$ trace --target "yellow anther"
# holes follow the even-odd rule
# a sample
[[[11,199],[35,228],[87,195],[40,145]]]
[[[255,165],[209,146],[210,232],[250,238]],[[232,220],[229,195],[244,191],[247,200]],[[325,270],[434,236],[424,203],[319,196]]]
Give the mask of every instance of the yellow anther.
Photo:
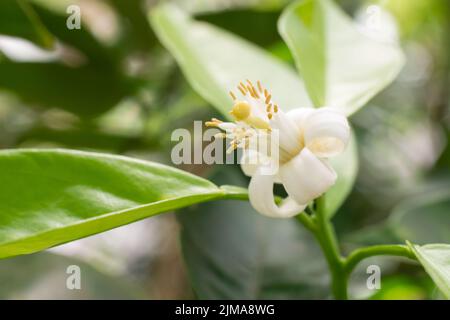
[[[266,112],[269,112],[267,113],[271,112],[272,103],[269,103],[266,108]]]
[[[231,91],[229,91],[229,95],[230,95],[233,101],[237,100],[236,99],[236,98],[235,94]]]
[[[258,89],[261,94],[263,91],[262,86],[260,81],[258,79],[257,83]]]
[[[268,104],[271,100],[271,96],[270,93],[267,97],[266,95],[265,103]]]
[[[243,95],[245,96],[246,94],[246,90],[244,90],[241,86],[237,86],[237,88],[242,94]]]
[[[277,113],[278,111],[278,105],[275,104],[274,107],[274,112]]]
[[[253,98],[256,98],[256,96],[255,96],[251,86],[249,85],[246,86],[246,87],[250,94]]]
[[[272,119],[273,116],[272,113],[269,113],[268,116],[269,120]]]
[[[251,110],[251,106],[246,102],[242,101],[238,101],[233,107],[230,113],[237,121],[242,121],[246,119],[250,116]]]

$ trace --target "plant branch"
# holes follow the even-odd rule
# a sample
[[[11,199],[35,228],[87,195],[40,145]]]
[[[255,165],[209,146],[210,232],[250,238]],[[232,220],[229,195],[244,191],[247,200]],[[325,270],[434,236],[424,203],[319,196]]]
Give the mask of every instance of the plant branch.
[[[344,265],[345,270],[347,274],[350,274],[360,261],[370,257],[383,255],[394,256],[398,256],[410,258],[415,260],[416,258],[414,254],[407,246],[403,245],[373,245],[375,246],[366,247],[354,250],[346,259]]]
[[[322,249],[328,264],[331,273],[332,291],[335,298],[346,300],[347,298],[347,275],[344,269],[344,262],[339,250],[337,238],[333,226],[326,215],[325,208],[325,195],[316,200],[316,209],[315,214],[316,230],[315,235]]]

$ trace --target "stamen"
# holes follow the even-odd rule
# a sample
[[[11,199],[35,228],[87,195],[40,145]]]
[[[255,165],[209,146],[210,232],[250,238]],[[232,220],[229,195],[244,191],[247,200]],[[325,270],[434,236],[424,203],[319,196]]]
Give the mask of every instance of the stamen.
[[[272,103],[269,103],[268,105],[267,103],[266,112],[269,113],[271,112],[272,104]]]
[[[271,100],[271,96],[270,93],[267,97],[266,95],[265,103],[268,104]]]
[[[264,96],[267,97],[269,95],[267,89],[264,89]]]
[[[272,120],[273,114],[272,113],[268,113],[268,115],[267,115],[270,121],[271,118]]]
[[[264,93],[263,92],[262,86],[260,81],[258,79],[257,83],[258,89],[260,93]]]
[[[241,86],[237,86],[237,88],[242,94],[243,95],[245,96],[246,94],[246,90],[242,89]]]
[[[222,121],[215,118],[212,118],[211,121],[209,121],[205,122],[205,126],[210,127],[218,127],[222,122]]]
[[[236,99],[236,98],[235,94],[231,91],[229,91],[229,95],[230,95],[233,101],[237,100]]]
[[[274,107],[274,113],[277,113],[279,109],[278,107],[279,106],[275,104]]]
[[[257,99],[257,98],[251,86],[249,85],[247,85],[247,88],[250,93],[250,94],[253,98]]]

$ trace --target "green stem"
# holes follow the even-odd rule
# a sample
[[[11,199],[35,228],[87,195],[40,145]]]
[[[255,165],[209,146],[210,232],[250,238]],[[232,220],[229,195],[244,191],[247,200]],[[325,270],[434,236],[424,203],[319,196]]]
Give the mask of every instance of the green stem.
[[[413,253],[407,246],[403,245],[373,245],[375,246],[366,247],[354,250],[347,258],[344,265],[346,273],[350,274],[360,261],[370,257],[382,255],[395,256],[399,256],[406,257],[412,259],[417,259]]]
[[[347,258],[342,257],[340,252],[337,238],[332,223],[326,215],[325,208],[325,196],[316,199],[316,206],[315,210],[310,207],[314,214],[313,216],[303,213],[296,216],[297,220],[303,224],[316,238],[324,254],[331,273],[332,289],[333,294],[336,299],[348,299],[347,292],[348,279],[351,273],[358,263],[367,258],[380,255],[400,256],[409,258],[416,259],[415,255],[407,246],[401,245],[378,245],[357,249],[350,254]],[[240,200],[248,200],[248,195],[247,190],[242,188],[231,186],[222,186],[221,188],[224,192],[225,196],[221,198]],[[280,199],[276,198],[277,203]]]
[[[332,290],[333,294],[336,299],[347,299],[347,274],[344,268],[344,260],[341,255],[339,250],[337,238],[332,224],[326,216],[325,207],[325,197],[323,196],[316,200],[316,215],[315,213],[316,230],[315,235],[322,249],[328,264],[331,274]]]

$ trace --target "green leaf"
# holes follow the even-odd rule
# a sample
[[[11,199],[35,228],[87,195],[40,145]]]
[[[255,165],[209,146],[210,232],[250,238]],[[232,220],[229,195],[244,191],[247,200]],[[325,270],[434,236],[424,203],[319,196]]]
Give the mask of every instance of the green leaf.
[[[287,110],[297,107],[310,107],[311,103],[304,89],[303,83],[290,68],[258,47],[236,36],[204,22],[197,22],[191,19],[174,5],[163,4],[154,9],[149,17],[155,31],[160,40],[175,58],[192,86],[202,97],[224,114],[228,116],[232,101],[228,94],[241,81],[247,79],[259,80],[272,91],[273,96],[280,105]]]
[[[197,203],[225,196],[225,192],[209,181],[179,170],[159,164],[118,156],[63,150],[43,150],[24,149],[0,151],[0,178],[2,182],[0,189],[0,258],[35,252],[43,249],[104,231],[164,212]]]
[[[182,226],[181,231],[182,248],[190,279],[195,292],[200,299],[259,299],[326,298],[329,294],[326,264],[319,248],[310,234],[296,219],[270,219],[259,214],[245,201],[216,201],[194,207],[185,208],[178,216]],[[236,171],[226,170],[221,173],[220,182],[239,184],[245,184],[245,180]],[[238,194],[239,189],[234,188]]]
[[[390,218],[389,222],[389,226],[400,239],[407,239],[415,243],[421,244],[432,243],[450,243],[450,193],[447,189],[440,192],[433,191],[432,193],[408,199],[395,208],[393,213]]]
[[[356,138],[352,134],[349,144],[343,154],[331,159],[332,167],[336,170],[338,177],[335,185],[328,190],[326,194],[325,211],[327,216],[330,218],[335,214],[352,190],[356,177],[359,163],[358,159]]]
[[[450,244],[430,244],[422,246],[412,244],[407,242],[408,245],[414,253],[424,268],[447,299],[450,299]]]
[[[42,47],[48,48],[52,47],[54,41],[53,37],[46,28],[32,7],[27,1],[19,0],[2,0],[0,3],[0,34],[23,38],[31,41]]]
[[[297,1],[286,9],[279,20],[279,31],[291,50],[296,62],[297,67],[305,82],[306,87],[315,106],[322,106],[326,105],[339,107],[348,115],[355,112],[377,93],[389,84],[396,77],[404,63],[403,54],[398,44],[394,41],[382,41],[364,34],[357,28],[356,24],[331,1],[327,0],[303,0]]]

